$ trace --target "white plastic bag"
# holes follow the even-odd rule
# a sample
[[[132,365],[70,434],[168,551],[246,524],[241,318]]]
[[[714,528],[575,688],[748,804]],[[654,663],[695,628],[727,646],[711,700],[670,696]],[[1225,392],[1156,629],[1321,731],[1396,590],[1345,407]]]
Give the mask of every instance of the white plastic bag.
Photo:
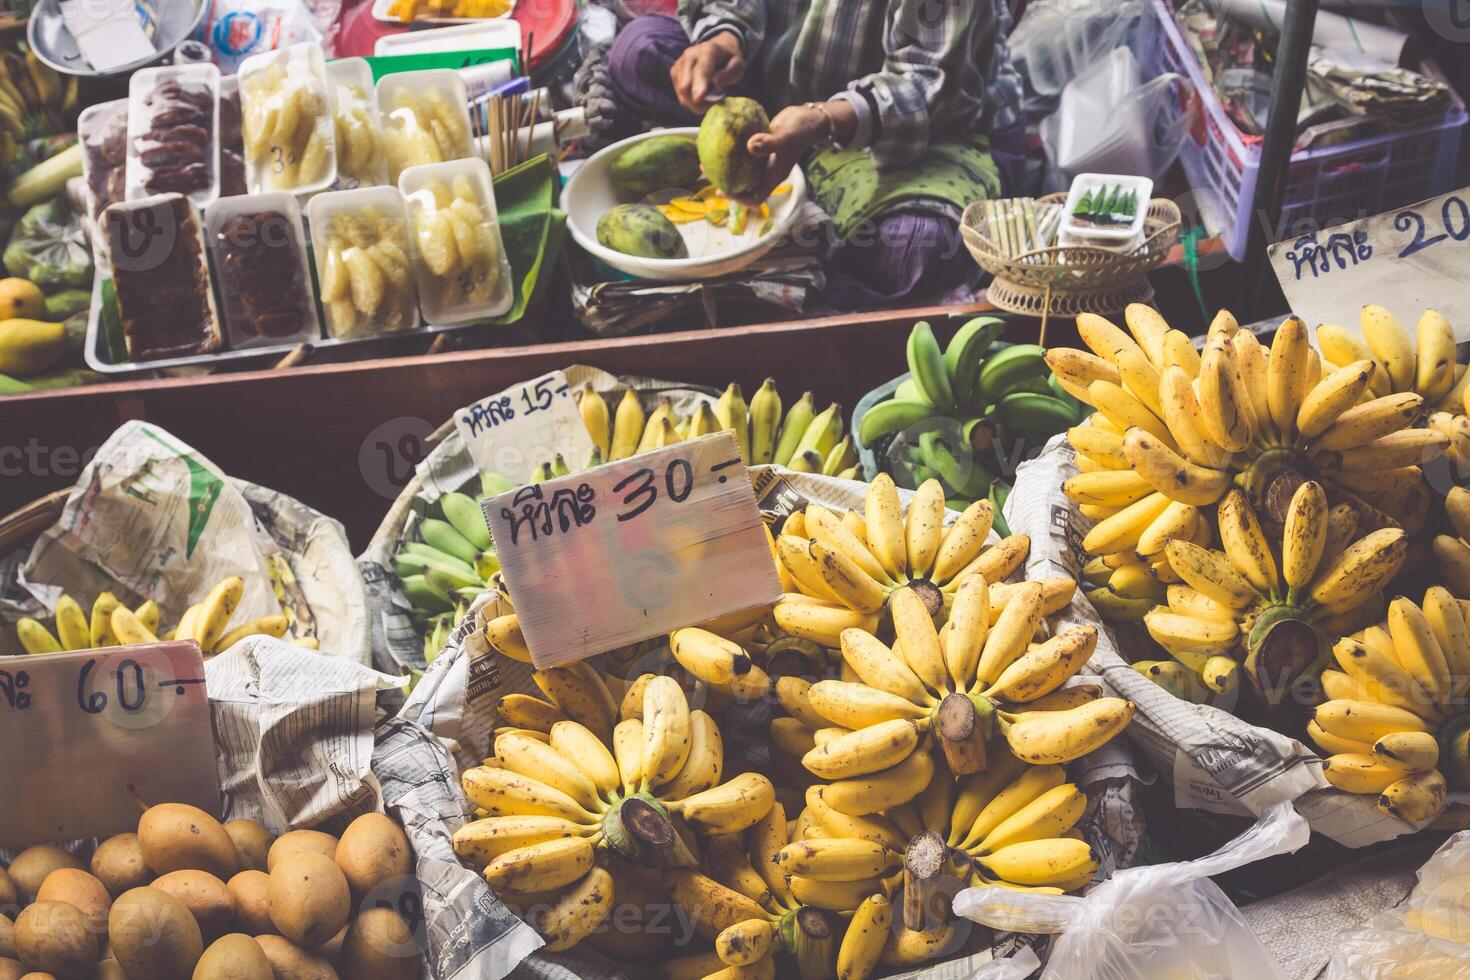
[[[1119,47],[1096,61],[1063,89],[1057,110],[1040,123],[1040,132],[1050,163],[1068,178],[1084,172],[1138,175],[1158,180],[1172,163],[1188,136],[1198,100],[1184,99],[1185,109],[1181,109],[1179,87],[1190,84],[1178,74],[1164,73],[1144,84],[1138,64],[1129,48]]]
[[[1144,9],[1143,0],[1124,0],[1114,3],[1099,3],[1095,0],[1039,0],[1028,5],[1020,22],[1008,39],[1013,58],[1025,71],[1032,90],[1040,96],[1053,97],[1094,62],[1117,48],[1129,46],[1137,35]]]
[[[1463,831],[1448,839],[1419,871],[1419,883],[1404,903],[1371,919],[1365,926],[1343,933],[1338,950],[1326,968],[1325,980],[1378,980],[1390,977],[1432,977],[1436,980],[1470,980],[1470,831]]]
[[[1311,836],[1307,822],[1286,802],[1268,809],[1253,827],[1211,855],[1197,860],[1126,869],[1094,887],[1085,897],[1039,895],[992,887],[967,889],[955,895],[954,912],[988,926],[1009,931],[1058,934],[1040,980],[1200,980],[1286,980],[1286,975],[1246,924],[1240,912],[1209,876],[1303,847]]]

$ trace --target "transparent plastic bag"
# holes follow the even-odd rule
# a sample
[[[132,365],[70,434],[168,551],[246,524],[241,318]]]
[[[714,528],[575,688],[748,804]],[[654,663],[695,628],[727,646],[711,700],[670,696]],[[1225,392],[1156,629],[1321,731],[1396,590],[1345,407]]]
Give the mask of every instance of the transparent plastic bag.
[[[1338,949],[1324,972],[1325,980],[1378,980],[1389,977],[1432,977],[1436,980],[1470,980],[1470,831],[1463,831],[1448,839],[1418,872],[1419,883],[1404,903],[1371,919],[1366,925],[1343,933]]]
[[[1188,90],[1189,83],[1177,74],[1165,73],[1145,83],[1131,50],[1121,46],[1096,62],[1063,89],[1057,111],[1040,123],[1041,136],[1051,164],[1069,178],[1084,172],[1138,175],[1158,180],[1172,163],[1189,134],[1197,108],[1197,98],[1181,98],[1180,86]]]
[[[1009,38],[1013,60],[1023,66],[1034,92],[1045,97],[1055,96],[1094,62],[1118,48],[1129,46],[1136,37],[1145,7],[1142,0],[1124,0],[1118,3],[1104,4],[1091,0],[1040,0],[1027,6],[1024,16]]]
[[[1286,802],[1266,810],[1253,827],[1211,855],[1196,860],[1126,869],[1094,887],[1085,897],[1030,894],[998,888],[970,888],[955,895],[954,912],[992,928],[1018,932],[1058,934],[1040,980],[1244,980],[1285,980],[1286,975],[1247,925],[1240,911],[1209,877],[1304,846],[1310,837],[1309,824]]]

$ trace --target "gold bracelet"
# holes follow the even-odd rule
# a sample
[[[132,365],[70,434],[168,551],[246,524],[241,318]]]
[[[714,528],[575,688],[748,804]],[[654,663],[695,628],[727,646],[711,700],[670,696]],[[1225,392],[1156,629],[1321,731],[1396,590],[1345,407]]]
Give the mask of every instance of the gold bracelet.
[[[837,127],[835,119],[825,102],[806,102],[803,107],[817,110],[822,113],[828,124],[827,144],[831,146],[837,146]]]

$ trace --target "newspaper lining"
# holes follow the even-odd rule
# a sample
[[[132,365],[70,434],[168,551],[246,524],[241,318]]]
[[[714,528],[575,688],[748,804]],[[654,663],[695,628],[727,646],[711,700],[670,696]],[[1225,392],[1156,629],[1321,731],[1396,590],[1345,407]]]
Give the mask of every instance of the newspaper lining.
[[[1086,669],[1098,673],[1111,692],[1134,702],[1137,708],[1127,735],[1174,785],[1176,807],[1233,815],[1258,816],[1275,803],[1292,801],[1314,829],[1349,847],[1363,847],[1420,829],[1381,813],[1369,797],[1346,793],[1331,787],[1321,773],[1321,760],[1313,750],[1295,739],[1245,721],[1220,709],[1179,700],[1136,672],[1118,651],[1144,644],[1151,654],[1155,648],[1140,626],[1105,624],[1079,589],[1067,619],[1099,627],[1099,643]],[[1063,575],[1077,579],[1086,559],[1080,544],[1090,523],[1061,491],[1062,482],[1078,472],[1064,434],[1053,438],[1040,456],[1021,465],[1004,513],[1013,531],[1031,536],[1026,577]]]
[[[298,635],[314,635],[325,654],[368,662],[366,595],[342,525],[283,494],[228,477],[203,455],[158,427],[138,420],[121,424],[87,465],[68,498],[59,521],[39,535],[13,581],[7,579],[0,617],[9,622],[23,615],[47,617],[64,590],[87,607],[104,590],[131,607],[151,598],[163,608],[165,626],[174,624],[189,603],[199,601],[219,580],[234,574],[244,579],[246,589],[232,621],[238,623],[281,612],[283,596],[295,617]],[[0,653],[21,652],[5,648],[11,631],[0,633]]]

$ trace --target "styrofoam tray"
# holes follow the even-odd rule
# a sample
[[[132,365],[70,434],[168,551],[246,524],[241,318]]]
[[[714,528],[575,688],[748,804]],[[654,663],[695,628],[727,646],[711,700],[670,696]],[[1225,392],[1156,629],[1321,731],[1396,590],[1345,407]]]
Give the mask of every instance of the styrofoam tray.
[[[411,23],[416,24],[465,24],[488,23],[507,20],[512,16],[517,0],[511,0],[511,5],[503,15],[491,18],[464,18],[421,16],[416,16]],[[381,22],[401,27],[410,26],[388,13],[393,0],[375,0],[371,12],[372,17]],[[381,50],[375,54],[384,54]],[[400,51],[392,53],[404,53]]]

